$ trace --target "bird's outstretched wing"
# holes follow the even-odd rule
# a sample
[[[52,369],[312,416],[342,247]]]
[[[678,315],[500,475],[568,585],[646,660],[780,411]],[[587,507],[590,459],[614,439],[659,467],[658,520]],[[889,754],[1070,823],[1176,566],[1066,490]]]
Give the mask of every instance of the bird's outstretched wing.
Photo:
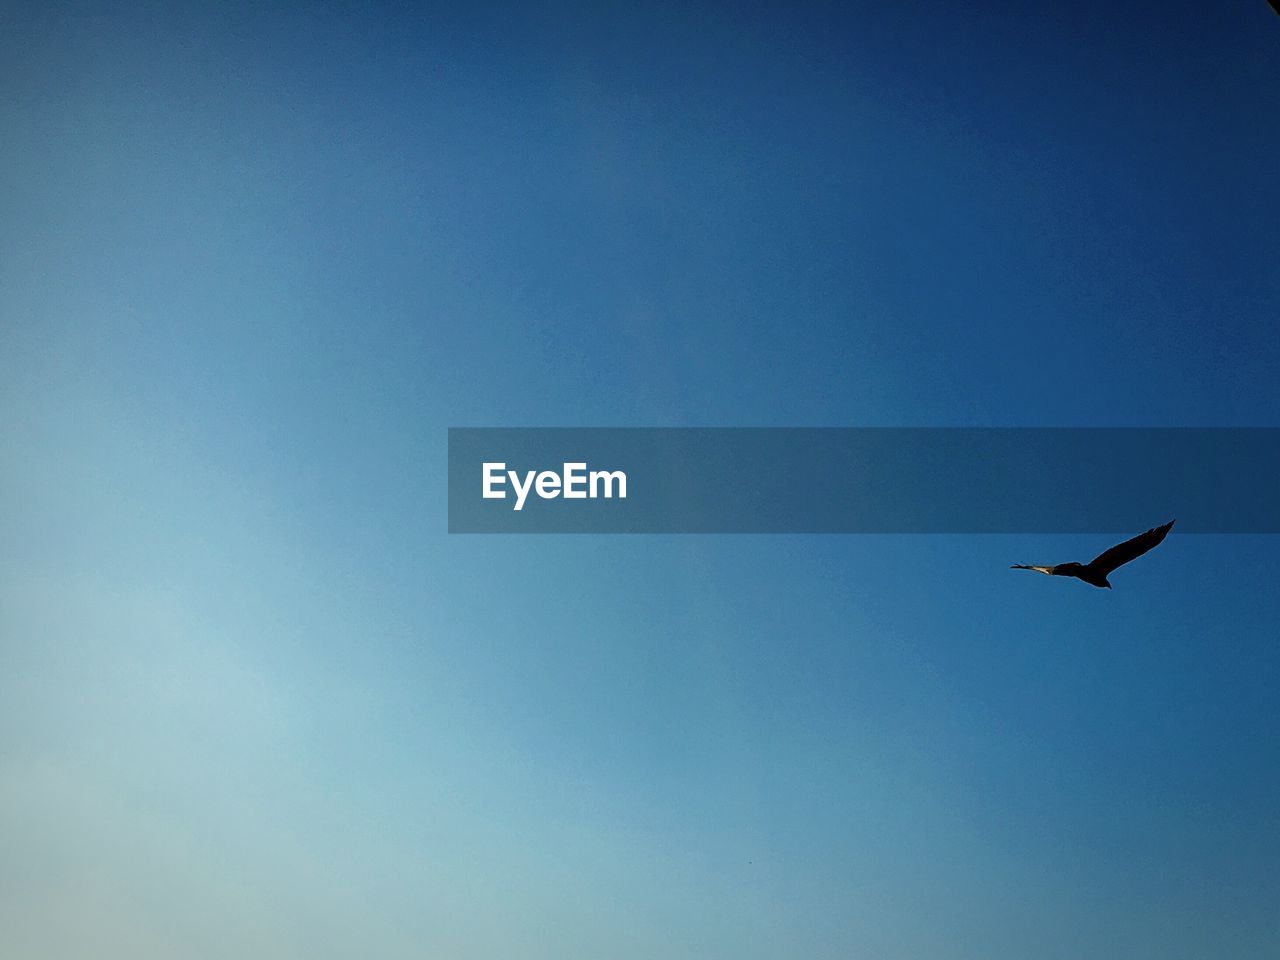
[[[1090,562],[1089,566],[1105,576],[1115,569],[1152,549],[1163,540],[1175,522],[1171,521],[1166,524],[1149,530],[1107,550]]]

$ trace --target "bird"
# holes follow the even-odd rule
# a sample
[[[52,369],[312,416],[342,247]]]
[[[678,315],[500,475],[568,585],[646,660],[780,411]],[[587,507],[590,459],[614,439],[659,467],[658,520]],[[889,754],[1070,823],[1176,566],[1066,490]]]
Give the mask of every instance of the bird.
[[[1014,564],[1010,568],[1032,570],[1048,575],[1074,577],[1094,587],[1112,589],[1108,577],[1115,569],[1147,552],[1162,542],[1176,521],[1172,520],[1165,524],[1154,528],[1110,548],[1086,564],[1071,562],[1049,566]]]

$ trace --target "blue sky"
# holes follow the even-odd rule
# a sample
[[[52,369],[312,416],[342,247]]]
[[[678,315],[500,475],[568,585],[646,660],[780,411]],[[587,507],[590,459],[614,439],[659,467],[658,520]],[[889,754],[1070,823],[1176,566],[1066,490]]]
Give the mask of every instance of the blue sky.
[[[1007,573],[1008,562],[1085,559],[1101,544],[1089,537],[450,537],[444,533],[446,427],[503,425],[1277,425],[1280,127],[1280,22],[1262,1],[1203,6],[938,4],[819,6],[490,7],[472,14],[370,5],[344,7],[11,7],[0,30],[0,439],[0,952],[13,956],[750,957],[1272,957],[1279,945],[1280,785],[1273,538],[1178,536],[1115,578],[1116,591]]]

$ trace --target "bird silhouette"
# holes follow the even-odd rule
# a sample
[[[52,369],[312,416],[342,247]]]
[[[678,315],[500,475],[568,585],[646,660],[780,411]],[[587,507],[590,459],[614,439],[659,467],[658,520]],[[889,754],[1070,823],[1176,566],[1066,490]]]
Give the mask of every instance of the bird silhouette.
[[[1165,524],[1147,531],[1107,550],[1086,564],[1072,562],[1046,566],[1015,564],[1010,568],[1032,570],[1049,575],[1074,577],[1096,587],[1111,589],[1107,576],[1117,568],[1149,551],[1162,541],[1176,521],[1172,520]]]

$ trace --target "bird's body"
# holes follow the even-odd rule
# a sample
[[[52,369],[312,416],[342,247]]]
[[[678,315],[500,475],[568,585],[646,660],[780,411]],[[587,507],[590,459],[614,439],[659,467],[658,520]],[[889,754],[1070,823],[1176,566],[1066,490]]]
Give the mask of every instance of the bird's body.
[[[1029,569],[1049,575],[1074,577],[1096,587],[1110,589],[1109,574],[1122,565],[1149,551],[1163,540],[1175,522],[1171,521],[1166,524],[1152,529],[1105,551],[1087,564],[1072,562],[1046,566],[1015,564],[1011,569]]]

